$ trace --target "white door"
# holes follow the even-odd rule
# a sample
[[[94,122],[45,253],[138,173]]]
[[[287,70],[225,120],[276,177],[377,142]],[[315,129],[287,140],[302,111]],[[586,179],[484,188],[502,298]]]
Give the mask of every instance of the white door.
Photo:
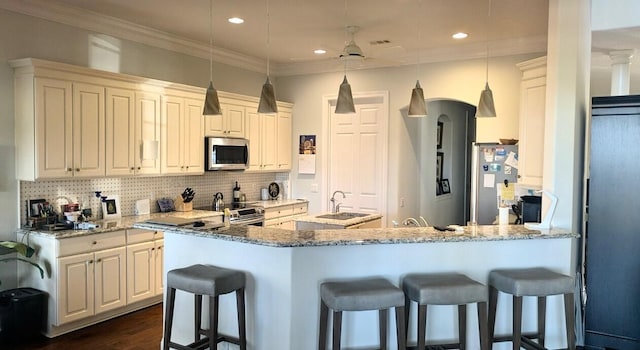
[[[60,258],[58,259],[59,285],[57,298],[58,306],[57,325],[59,325],[94,315],[94,268],[93,253],[86,253]]]
[[[96,177],[105,175],[105,89],[100,86],[88,84],[74,83],[73,86],[73,159],[74,177]]]
[[[133,175],[135,170],[134,165],[135,120],[134,108],[135,92],[132,90],[111,88],[107,88],[106,95],[106,176],[129,175]]]
[[[387,93],[375,93],[367,96],[354,96],[356,107],[356,113],[350,114],[335,114],[333,105],[329,110],[329,145],[330,149],[328,163],[328,198],[337,190],[343,191],[347,197],[343,199],[340,194],[336,194],[336,203],[341,203],[340,210],[368,213],[381,213],[384,221],[386,211],[388,120]],[[327,209],[331,209],[330,202]]]
[[[155,246],[153,241],[141,243],[127,246],[127,302],[131,303],[149,298],[155,295],[154,273],[155,263],[154,258]]]
[[[154,276],[155,288],[155,295],[162,295],[164,291],[164,277],[163,273],[164,255],[164,239],[160,239],[155,241],[155,260],[154,258],[155,266]]]

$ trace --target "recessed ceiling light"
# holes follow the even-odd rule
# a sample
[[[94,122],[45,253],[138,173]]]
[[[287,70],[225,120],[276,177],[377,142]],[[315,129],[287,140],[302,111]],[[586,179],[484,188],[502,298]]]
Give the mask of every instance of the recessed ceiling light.
[[[228,19],[228,22],[235,24],[240,24],[244,23],[244,19],[237,17],[233,17]]]
[[[318,49],[314,50],[314,53],[319,55],[327,53],[326,52],[326,50],[322,49]]]
[[[468,37],[468,34],[463,32],[459,32],[454,34],[451,36],[455,39],[463,39]]]

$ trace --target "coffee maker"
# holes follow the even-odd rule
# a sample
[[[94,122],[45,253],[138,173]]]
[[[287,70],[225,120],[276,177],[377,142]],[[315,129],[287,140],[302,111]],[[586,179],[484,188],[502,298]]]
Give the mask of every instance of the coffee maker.
[[[541,222],[541,202],[542,198],[541,196],[525,195],[526,196],[521,196],[519,201],[520,211],[522,218],[522,223],[531,222],[537,223]]]

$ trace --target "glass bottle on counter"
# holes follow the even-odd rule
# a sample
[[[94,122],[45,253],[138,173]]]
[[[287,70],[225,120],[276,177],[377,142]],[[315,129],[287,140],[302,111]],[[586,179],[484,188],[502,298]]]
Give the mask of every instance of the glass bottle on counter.
[[[239,187],[237,180],[233,189],[233,201],[235,202],[239,202],[240,200],[240,185]]]

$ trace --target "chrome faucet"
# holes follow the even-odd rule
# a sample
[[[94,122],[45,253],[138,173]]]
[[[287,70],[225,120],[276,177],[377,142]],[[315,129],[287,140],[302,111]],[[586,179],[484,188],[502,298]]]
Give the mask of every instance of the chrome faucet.
[[[338,203],[336,206],[336,201],[335,197],[336,193],[341,193],[343,197],[343,199],[347,197],[346,196],[343,191],[337,190],[333,193],[333,194],[330,200],[332,204],[332,213],[337,213],[341,204],[342,203]]]
[[[421,227],[420,223],[414,218],[410,218],[412,217],[406,219],[401,223],[405,226],[412,226]]]

